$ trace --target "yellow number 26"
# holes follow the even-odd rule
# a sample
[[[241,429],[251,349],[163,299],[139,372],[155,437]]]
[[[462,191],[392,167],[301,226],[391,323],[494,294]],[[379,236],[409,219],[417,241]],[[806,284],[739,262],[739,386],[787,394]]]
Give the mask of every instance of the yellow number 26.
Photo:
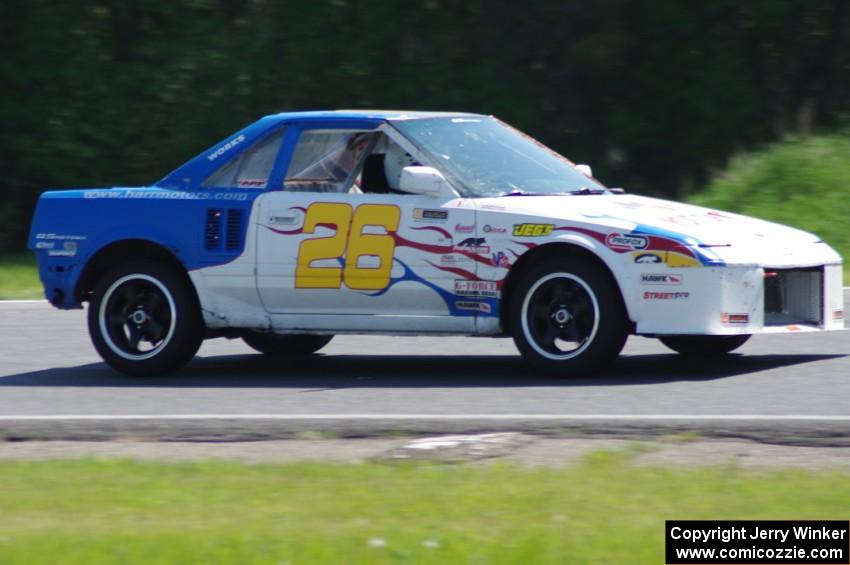
[[[307,209],[303,232],[311,235],[319,227],[334,229],[334,235],[306,239],[300,243],[295,273],[295,288],[340,288],[343,283],[349,288],[357,290],[379,290],[387,287],[390,281],[395,241],[390,233],[398,230],[400,219],[400,209],[395,206],[371,204],[364,204],[353,210],[350,205],[343,203],[314,203]],[[344,266],[313,266],[314,261],[344,259]],[[361,260],[366,257],[377,257],[378,266],[360,266]],[[387,233],[368,233],[368,227],[382,227]]]

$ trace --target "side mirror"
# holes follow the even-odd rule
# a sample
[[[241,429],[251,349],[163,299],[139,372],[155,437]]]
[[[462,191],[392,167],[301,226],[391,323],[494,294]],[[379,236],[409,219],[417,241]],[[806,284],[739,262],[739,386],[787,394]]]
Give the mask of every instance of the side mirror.
[[[432,196],[438,196],[444,191],[443,186],[447,184],[445,179],[439,171],[431,167],[423,166],[408,166],[403,169],[400,178],[400,190],[410,193]]]
[[[593,177],[592,169],[590,165],[586,164],[578,164],[574,166],[578,171],[589,177]]]

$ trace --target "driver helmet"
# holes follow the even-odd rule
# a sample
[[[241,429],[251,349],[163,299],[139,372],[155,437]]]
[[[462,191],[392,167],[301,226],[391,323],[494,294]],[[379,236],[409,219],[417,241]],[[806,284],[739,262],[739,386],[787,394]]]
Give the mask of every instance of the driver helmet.
[[[396,190],[400,190],[400,182],[402,170],[408,166],[416,164],[415,159],[403,148],[395,142],[390,142],[385,152],[384,166],[387,182],[390,188]]]

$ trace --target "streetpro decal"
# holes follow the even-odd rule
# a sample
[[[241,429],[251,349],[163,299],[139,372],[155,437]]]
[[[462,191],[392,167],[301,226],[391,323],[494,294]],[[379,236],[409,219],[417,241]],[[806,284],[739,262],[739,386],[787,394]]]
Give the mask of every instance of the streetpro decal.
[[[643,297],[646,300],[672,300],[687,299],[690,293],[688,292],[644,292]]]
[[[641,274],[641,284],[646,285],[681,285],[683,281],[683,276],[680,274]]]
[[[520,224],[514,224],[512,235],[519,237],[541,237],[550,235],[554,229],[554,224],[524,223]]]

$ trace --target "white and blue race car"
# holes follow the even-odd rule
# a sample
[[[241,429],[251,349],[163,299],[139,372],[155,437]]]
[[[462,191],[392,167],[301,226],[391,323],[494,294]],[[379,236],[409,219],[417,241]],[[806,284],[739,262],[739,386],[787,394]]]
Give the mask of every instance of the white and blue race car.
[[[833,249],[810,233],[751,218],[607,189],[582,165],[577,165],[493,117],[473,114],[375,111],[292,112],[265,117],[186,163],[161,180],[148,187],[50,191],[40,197],[30,236],[48,301],[60,308],[77,308],[89,301],[88,328],[97,352],[115,369],[133,375],[159,374],[179,368],[193,357],[204,337],[237,337],[266,354],[301,355],[316,352],[338,334],[512,336],[522,355],[536,367],[566,375],[585,373],[616,357],[630,334],[654,337],[683,354],[724,354],[743,344],[753,333],[837,330],[843,328],[841,258]]]

